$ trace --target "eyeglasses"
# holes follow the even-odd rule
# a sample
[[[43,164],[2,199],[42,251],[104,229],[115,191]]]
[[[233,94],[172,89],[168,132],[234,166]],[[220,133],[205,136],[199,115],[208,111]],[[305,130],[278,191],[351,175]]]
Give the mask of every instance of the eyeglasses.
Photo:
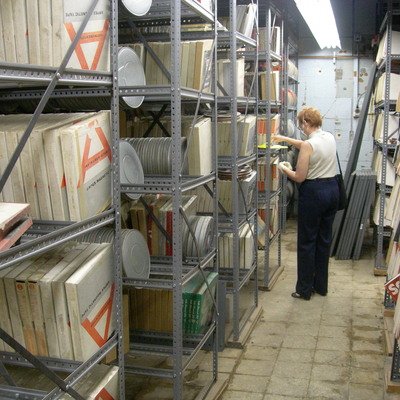
[[[298,119],[296,126],[298,128],[296,129],[303,130],[303,127],[302,127],[306,121],[303,119],[301,120],[303,121],[299,121]]]

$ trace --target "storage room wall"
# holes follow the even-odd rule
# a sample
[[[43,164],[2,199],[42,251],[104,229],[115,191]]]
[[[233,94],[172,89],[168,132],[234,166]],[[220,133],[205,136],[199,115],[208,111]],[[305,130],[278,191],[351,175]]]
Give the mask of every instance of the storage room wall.
[[[338,50],[327,49],[321,50],[309,30],[302,22],[299,26],[299,64],[298,111],[307,106],[318,108],[323,116],[323,129],[332,132],[336,137],[339,157],[344,171],[346,167],[358,121],[356,110],[357,103],[360,110],[368,82],[370,70],[375,50],[371,44],[376,31],[376,2],[371,0],[331,0],[332,5],[336,18],[342,49]],[[367,121],[358,162],[358,169],[370,168],[371,164],[373,143],[372,134],[374,120],[371,114]]]

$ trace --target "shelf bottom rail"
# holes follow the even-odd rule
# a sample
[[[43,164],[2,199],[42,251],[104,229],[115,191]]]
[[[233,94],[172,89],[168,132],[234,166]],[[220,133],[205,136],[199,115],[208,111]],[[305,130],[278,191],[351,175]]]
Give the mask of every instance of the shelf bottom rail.
[[[139,367],[126,365],[125,368],[125,374],[148,376],[159,378],[169,379],[173,379],[174,372],[173,370],[165,369],[157,369],[149,367]]]
[[[117,345],[118,337],[116,333],[109,339],[105,345],[90,358],[84,362],[70,360],[66,360],[44,357],[38,357],[33,355],[4,331],[0,327],[0,336],[2,340],[15,349],[17,353],[12,353],[0,352],[0,361],[6,364],[36,368],[51,380],[51,381],[59,387],[48,393],[43,398],[51,400],[60,398],[66,392],[71,395],[73,399],[86,400],[76,392],[72,387],[76,382],[82,378],[89,369],[99,362]],[[58,377],[54,371],[71,372],[69,376],[64,380]]]
[[[172,344],[173,338],[173,333],[149,331],[137,331],[130,337],[138,341],[130,343],[130,354],[145,354],[148,356],[172,357],[174,353]],[[191,364],[194,359],[209,340],[216,332],[216,322],[212,322],[204,334],[198,334],[184,335],[182,350],[182,355],[185,359],[181,371],[185,371]],[[130,365],[126,360],[125,367],[125,373],[138,375],[174,379],[173,369],[135,365]]]
[[[139,331],[131,331],[130,340],[131,338],[130,351],[145,352],[158,356],[169,356],[173,354],[173,333],[171,332],[145,331],[141,330]],[[199,334],[183,334],[183,355],[190,357],[201,349],[206,343],[210,337],[216,330],[216,322],[211,322],[205,333]]]

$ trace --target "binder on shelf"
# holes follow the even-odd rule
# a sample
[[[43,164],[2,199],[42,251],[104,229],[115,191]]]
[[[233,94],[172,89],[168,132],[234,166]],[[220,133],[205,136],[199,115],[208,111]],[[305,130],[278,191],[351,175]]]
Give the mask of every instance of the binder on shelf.
[[[29,63],[28,43],[27,36],[28,27],[27,22],[26,4],[25,0],[12,0],[12,10],[14,30],[14,34],[16,53],[16,59],[17,63],[25,64]]]
[[[56,318],[55,304],[52,293],[52,282],[60,273],[69,267],[70,263],[84,251],[88,246],[88,244],[74,244],[71,249],[69,246],[69,251],[53,268],[40,278],[39,283],[40,294],[42,305],[44,320],[45,334],[47,339],[48,353],[48,357],[59,358],[61,357],[59,343],[59,337]]]
[[[44,66],[51,66],[53,62],[53,56],[52,52],[53,48],[52,42],[53,38],[52,27],[52,17],[51,0],[38,0],[39,12],[40,39],[40,64]],[[57,12],[63,12],[60,8]],[[58,67],[61,62],[55,66]]]
[[[21,322],[26,345],[26,349],[34,355],[38,355],[38,346],[33,321],[33,314],[30,305],[30,301],[28,289],[28,281],[29,277],[46,263],[52,256],[44,255],[30,265],[17,276],[15,278],[15,283],[18,305]]]
[[[160,239],[159,239],[163,234],[158,227],[152,216],[148,214],[147,219],[147,232],[146,232],[149,250],[151,255],[159,255],[160,253],[159,243]],[[151,202],[150,207],[153,213],[155,218],[160,222],[160,209],[165,205],[168,200],[170,200],[170,196],[165,196],[165,195],[159,198],[158,198]]]
[[[201,40],[195,42],[195,63],[193,83],[193,88],[197,90],[201,90],[209,92],[211,87],[212,55],[211,51],[213,44],[213,40]]]
[[[17,59],[14,35],[15,30],[13,17],[12,6],[13,0],[3,0],[1,3],[1,10],[0,17],[2,21],[3,28],[2,33],[4,43],[5,59],[7,62],[16,63]]]
[[[239,239],[239,267],[242,269],[249,269],[252,265],[254,257],[254,236],[252,233],[254,230],[254,224],[250,228],[247,223],[238,231]],[[222,268],[233,268],[233,233],[225,233],[223,234],[219,234],[218,241],[218,254],[219,266]]]
[[[48,126],[43,130],[42,135],[46,166],[47,170],[48,184],[52,206],[54,220],[65,221],[70,221],[66,182],[62,151],[61,140],[60,138],[63,131],[84,119],[93,116],[95,113],[75,113],[73,114],[60,114],[57,123]]]
[[[13,266],[0,270],[0,327],[11,336],[13,335],[10,316],[9,309],[4,282],[4,277],[11,271],[14,266]],[[0,350],[3,351],[14,352],[13,348],[9,346],[4,342],[0,340]]]
[[[110,70],[110,50],[109,32],[110,14],[109,1],[105,0],[99,0],[94,11],[83,32],[72,55],[67,67],[87,70],[106,71]],[[78,30],[91,3],[91,0],[63,0],[63,6],[60,11],[63,10],[63,25],[61,29],[61,39],[60,46],[62,55],[66,53]],[[59,26],[53,26],[57,33],[60,31]]]
[[[212,163],[212,124],[210,118],[201,118],[195,122],[191,139],[189,144],[187,158],[189,175],[206,175],[211,173],[213,168]],[[191,125],[193,121],[193,117],[183,118],[183,130],[182,134],[188,138],[191,131]]]
[[[45,316],[44,309],[42,305],[42,300],[40,288],[40,280],[58,264],[65,256],[71,250],[71,246],[66,245],[45,255],[50,257],[35,271],[26,279],[28,292],[30,309],[33,321],[33,324],[37,347],[37,354],[44,357],[49,356],[48,343],[54,340],[54,337],[50,337],[46,335],[45,324]]]
[[[15,340],[23,346],[26,347],[25,337],[21,320],[20,312],[18,304],[17,293],[15,283],[15,278],[33,264],[40,258],[37,257],[35,258],[26,260],[13,266],[10,270],[4,277],[4,285],[6,293],[7,301],[9,308],[9,312],[12,329],[12,335]]]
[[[112,245],[105,245],[102,249],[87,260],[70,276],[65,283],[65,287],[68,303],[68,310],[70,318],[71,332],[75,360],[80,361],[85,361],[107,342],[114,330],[114,320],[113,315],[114,305],[114,287]]]
[[[76,270],[90,258],[94,257],[95,252],[97,252],[105,245],[91,244],[87,247],[82,249],[65,267],[58,275],[51,280],[51,292],[54,305],[60,355],[64,359],[74,360],[74,354],[71,330],[70,317],[66,292],[65,283]],[[51,300],[49,291],[47,291],[47,299],[43,297],[43,303]]]
[[[6,60],[6,57],[4,45],[4,40],[0,40],[0,59],[2,60]],[[3,25],[2,18],[0,15],[0,31],[3,32]]]
[[[400,89],[400,74],[390,73],[390,86],[388,96],[390,101],[397,101]],[[376,85],[375,90],[375,103],[380,103],[378,102],[384,101],[386,92],[385,88],[386,76],[386,72],[383,72],[379,78]]]
[[[376,59],[377,64],[379,64],[383,59],[383,58],[387,56],[387,29],[386,29],[379,43]],[[395,55],[399,55],[400,53],[400,32],[392,30],[391,33],[391,54]]]
[[[97,214],[107,208],[111,201],[111,136],[110,111],[101,111],[64,130],[61,135],[61,141],[64,167],[66,180],[69,211],[71,220],[80,221]]]
[[[34,161],[33,154],[31,146],[31,141],[32,140],[28,139],[20,155],[21,164],[21,168],[23,176],[24,186],[25,195],[27,203],[29,203],[31,207],[30,216],[34,219],[41,219],[40,206],[37,187],[37,182],[35,173],[34,168]],[[24,129],[18,129],[16,134],[19,143],[24,133]]]
[[[6,142],[6,133],[0,127],[0,174],[2,175],[8,164],[9,160]],[[2,191],[0,193],[0,200],[6,202],[14,202],[14,198],[13,189],[10,176],[4,186]]]
[[[40,65],[40,36],[39,13],[39,9],[38,0],[31,0],[26,2],[27,17],[28,37],[28,45],[29,59],[29,63],[35,65]]]
[[[160,216],[160,221],[167,233],[173,238],[172,213],[173,200],[172,197],[160,208],[159,214]],[[182,208],[186,215],[189,216],[194,215],[196,206],[197,196],[184,195],[182,198]],[[171,244],[162,233],[159,237],[159,255],[172,256],[173,249]]]
[[[26,199],[25,195],[21,162],[21,158],[18,158],[14,167],[10,174],[9,178],[12,184],[14,197],[14,201],[20,203],[26,203]],[[18,139],[16,133],[12,131],[7,131],[5,135],[8,155],[8,159],[12,159],[11,158],[14,152],[18,145]]]
[[[222,90],[218,88],[218,96],[230,96],[231,88],[230,70],[231,66],[230,63],[230,59],[218,59],[217,64],[217,78],[219,83],[223,88],[226,93],[225,95]],[[237,75],[236,86],[237,91],[236,94],[239,97],[245,96],[245,62],[243,57],[241,57],[236,60]]]

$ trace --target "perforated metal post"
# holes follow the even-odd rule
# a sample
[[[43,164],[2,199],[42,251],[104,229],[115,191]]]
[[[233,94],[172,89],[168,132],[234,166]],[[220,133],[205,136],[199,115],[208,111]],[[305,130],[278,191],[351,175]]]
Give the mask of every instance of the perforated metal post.
[[[180,63],[181,19],[181,4],[177,1],[171,0],[171,108],[172,166],[172,202],[173,250],[173,347],[172,351],[173,357],[173,387],[174,399],[183,399],[183,383],[182,367],[183,347],[182,312],[182,256],[181,235],[180,216],[179,209],[182,203],[181,180],[181,162],[182,158],[181,149],[181,96],[180,83],[181,67]]]
[[[264,269],[264,280],[263,284],[266,289],[269,285],[270,273],[270,235],[269,237],[270,229],[270,210],[271,196],[270,192],[271,188],[270,181],[271,183],[271,167],[270,169],[271,153],[270,147],[271,145],[271,100],[269,95],[271,83],[271,64],[268,58],[271,53],[271,9],[268,7],[266,18],[266,46],[267,48],[265,56],[267,61],[266,64],[266,94],[267,92],[266,101],[266,148],[265,161],[266,167],[265,186],[266,190],[265,209],[265,240]]]
[[[115,329],[117,337],[117,361],[119,369],[119,395],[121,399],[125,398],[125,384],[123,330],[122,287],[121,229],[121,198],[120,179],[119,136],[119,94],[118,71],[118,0],[111,0],[110,30],[110,61],[112,80],[111,113],[112,145],[113,158],[111,167],[112,177],[112,202],[115,214],[113,250],[115,293],[114,313],[115,323]]]
[[[385,73],[386,71],[384,89],[384,120],[382,144],[382,159],[381,182],[379,186],[380,195],[379,208],[379,223],[377,229],[378,232],[377,237],[377,252],[375,265],[376,269],[385,269],[383,257],[384,220],[386,189],[386,165],[388,158],[388,146],[387,142],[388,138],[389,113],[390,109],[390,84],[391,62],[392,34],[392,1],[390,0],[388,2],[386,34],[387,42],[386,44],[387,54],[385,62]]]

